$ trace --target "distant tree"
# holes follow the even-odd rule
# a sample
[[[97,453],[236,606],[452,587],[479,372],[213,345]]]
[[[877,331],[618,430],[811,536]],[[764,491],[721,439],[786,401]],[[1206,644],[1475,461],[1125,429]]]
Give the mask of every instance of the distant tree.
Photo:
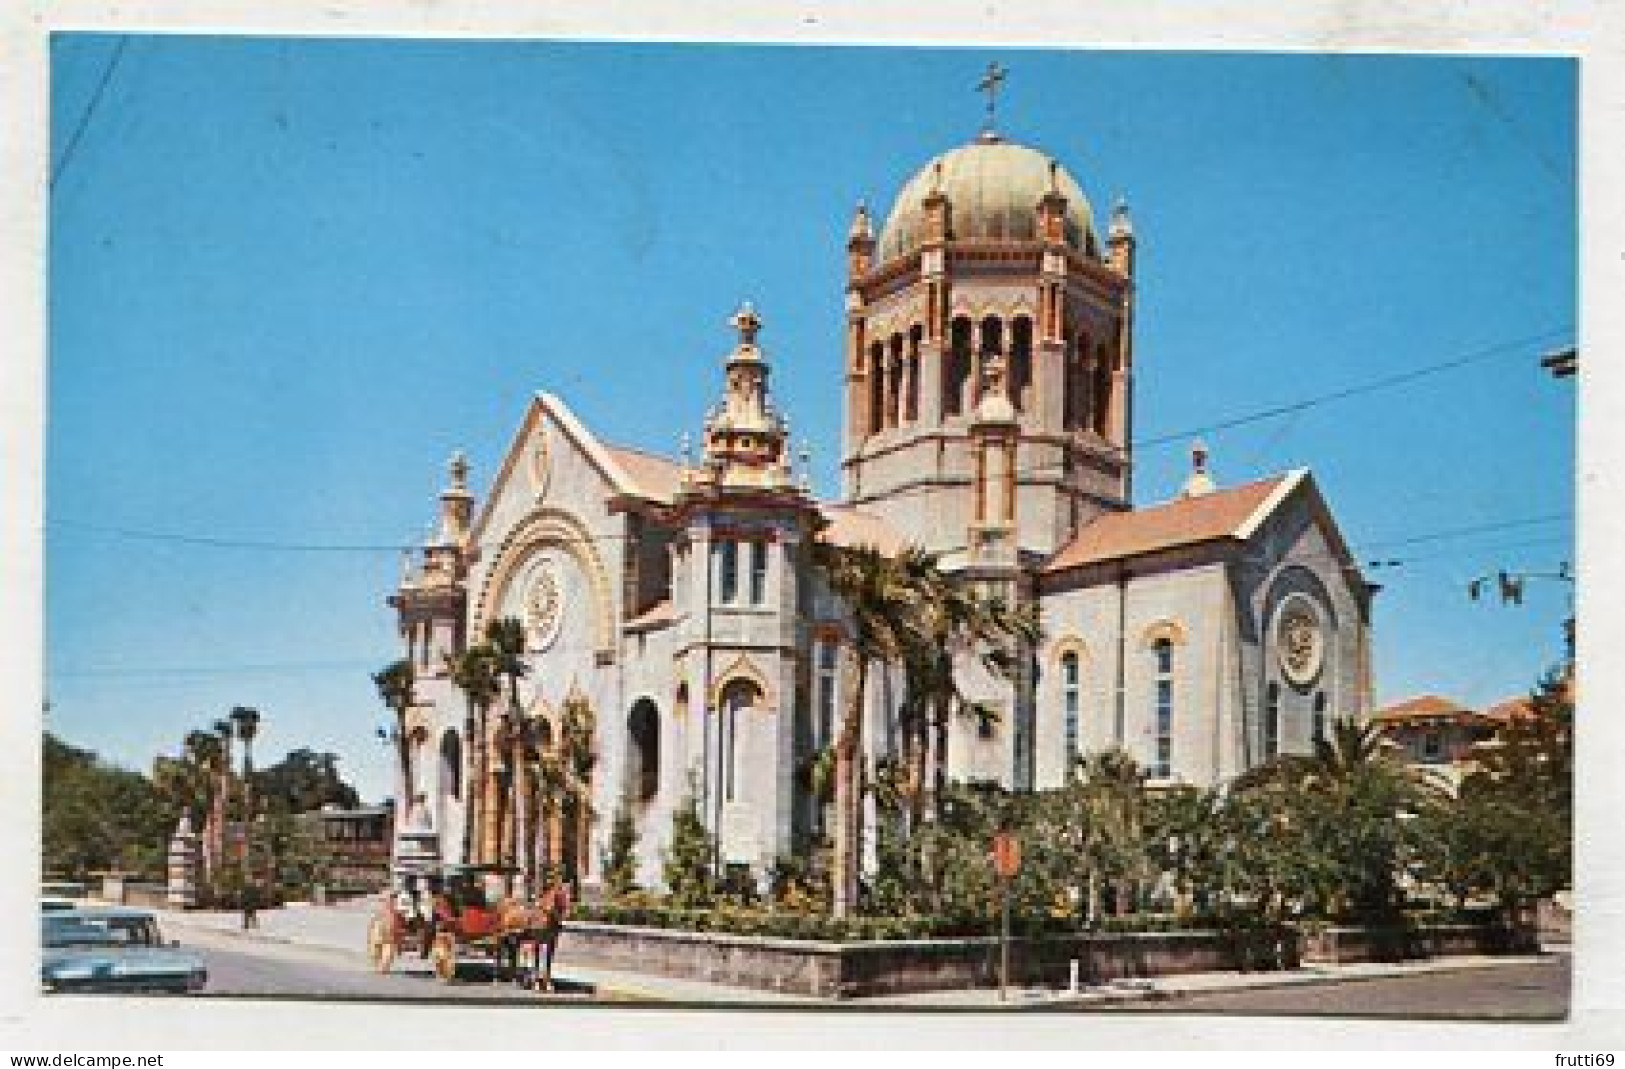
[[[254,794],[263,801],[265,809],[268,813],[295,814],[309,812],[331,805],[352,809],[359,804],[359,796],[354,787],[344,781],[339,772],[339,758],[336,754],[301,748],[289,752],[282,760],[254,773]]]
[[[41,847],[43,867],[49,872],[80,878],[98,870],[122,868],[153,879],[162,877],[165,851],[178,812],[148,778],[136,772],[103,763],[92,751],[72,747],[48,732],[43,735],[43,765]]]

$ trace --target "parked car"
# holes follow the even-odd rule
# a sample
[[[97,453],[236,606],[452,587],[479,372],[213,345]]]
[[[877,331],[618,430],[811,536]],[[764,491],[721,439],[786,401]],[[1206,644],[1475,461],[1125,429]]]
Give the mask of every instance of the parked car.
[[[40,907],[43,912],[54,912],[78,909],[82,904],[72,899],[56,896],[47,895],[40,898]]]
[[[188,993],[201,990],[207,982],[207,970],[200,957],[163,938],[154,912],[120,907],[84,907],[66,910],[41,911],[42,950],[41,979],[47,993]]]

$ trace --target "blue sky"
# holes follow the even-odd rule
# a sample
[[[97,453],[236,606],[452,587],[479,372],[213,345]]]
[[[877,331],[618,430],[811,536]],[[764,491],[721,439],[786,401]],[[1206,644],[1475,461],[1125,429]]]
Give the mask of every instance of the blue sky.
[[[1519,691],[1558,656],[1568,585],[1535,580],[1521,608],[1467,599],[1466,580],[1497,568],[1550,572],[1572,555],[1574,386],[1541,372],[1537,355],[1572,338],[1576,313],[1575,66],[1563,60],[1435,57],[127,37],[72,33],[53,41],[47,459],[47,726],[137,767],[238,703],[261,708],[264,756],[303,744],[338,752],[366,796],[386,793],[390,765],[372,730],[385,720],[367,676],[396,650],[386,597],[400,566],[391,551],[239,548],[117,535],[110,527],[235,542],[374,547],[418,539],[431,520],[447,454],[465,448],[483,488],[535,389],[557,391],[605,439],[671,452],[716,395],[731,310],[746,297],[763,313],[777,399],[812,446],[820,490],[833,493],[840,413],[839,366],[844,232],[859,197],[883,213],[901,182],[934,154],[973,137],[982,116],[976,76],[995,57],[1012,72],[1000,106],[1004,132],[1057,155],[1103,214],[1118,193],[1128,197],[1140,237],[1136,437],[1178,439],[1137,453],[1138,499],[1167,497],[1187,468],[1184,430],[1491,349],[1470,365],[1207,436],[1221,484],[1303,464],[1312,468],[1360,557],[1406,561],[1378,571],[1375,654],[1379,700],[1432,690],[1475,704]]]

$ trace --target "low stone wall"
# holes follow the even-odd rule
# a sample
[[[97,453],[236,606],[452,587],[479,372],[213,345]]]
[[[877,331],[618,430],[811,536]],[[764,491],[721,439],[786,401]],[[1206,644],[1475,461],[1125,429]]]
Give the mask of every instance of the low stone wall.
[[[1535,931],[1530,928],[1511,928],[1471,925],[1435,925],[1406,929],[1332,927],[1305,933],[1302,940],[1302,958],[1305,963],[1328,964],[1380,961],[1400,961],[1440,956],[1537,952],[1539,945]]]
[[[559,948],[559,960],[763,990],[831,998],[925,992],[997,985],[1000,941],[995,937],[833,943],[576,922],[567,927]],[[1012,939],[1010,953],[1011,983],[1033,986],[1065,987],[1076,960],[1082,983],[1205,972],[1292,969],[1303,963],[1349,963],[1447,955],[1526,952],[1536,949],[1532,933],[1460,925],[1393,931],[1335,927],[1304,934],[1288,930],[1277,933],[1198,931],[1159,933],[1084,934]]]
[[[559,948],[560,960],[759,989],[833,998],[995,986],[998,982],[999,940],[993,937],[837,943],[791,940],[577,922],[567,926]],[[1293,940],[1241,940],[1215,931],[1061,936],[1012,940],[1010,958],[1013,984],[1062,986],[1068,982],[1074,959],[1083,982],[1257,967],[1261,962],[1296,964]]]

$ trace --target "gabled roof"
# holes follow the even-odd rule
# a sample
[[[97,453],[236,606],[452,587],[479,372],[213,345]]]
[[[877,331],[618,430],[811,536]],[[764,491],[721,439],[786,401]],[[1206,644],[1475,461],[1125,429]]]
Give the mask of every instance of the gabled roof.
[[[1382,708],[1371,715],[1371,722],[1381,725],[1392,725],[1428,721],[1446,721],[1462,724],[1478,724],[1484,719],[1477,713],[1458,702],[1437,695],[1427,694],[1406,699]]]
[[[1050,573],[1223,539],[1245,539],[1251,535],[1295,487],[1305,480],[1308,471],[1301,468],[1288,473],[1132,511],[1105,514],[1091,522],[1053,556],[1043,570]]]
[[[820,533],[823,539],[832,544],[845,547],[872,546],[885,555],[894,555],[907,546],[908,540],[880,516],[851,505],[828,503],[819,503],[819,510],[829,525]]]
[[[523,446],[539,422],[550,418],[561,434],[570,441],[603,477],[616,495],[663,503],[670,502],[670,493],[661,495],[669,480],[664,470],[669,466],[674,473],[677,465],[653,454],[626,447],[607,446],[595,437],[559,397],[545,392],[537,392],[508,448],[471,529],[471,542],[479,543],[492,511],[515,472],[523,453]],[[675,489],[674,474],[670,479]]]

